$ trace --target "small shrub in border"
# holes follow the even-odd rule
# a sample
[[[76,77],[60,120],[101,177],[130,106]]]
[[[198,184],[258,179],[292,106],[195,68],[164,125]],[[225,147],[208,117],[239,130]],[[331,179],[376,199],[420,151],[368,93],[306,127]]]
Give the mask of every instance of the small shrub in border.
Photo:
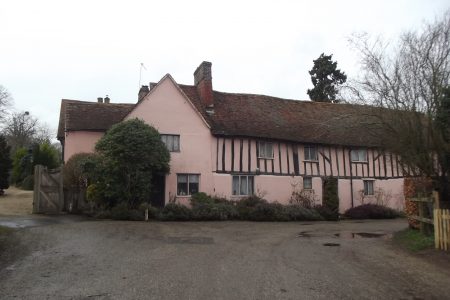
[[[318,205],[314,207],[314,208],[323,219],[327,221],[337,221],[339,218],[339,216],[336,211],[331,209],[330,207],[323,205]]]
[[[144,215],[138,210],[134,209],[129,209],[128,205],[126,203],[122,202],[112,208],[110,212],[110,215],[112,219],[117,220],[127,220],[140,221],[144,219]]]
[[[343,214],[347,217],[353,219],[390,219],[395,218],[401,216],[396,210],[383,206],[375,204],[365,204],[349,209]]]
[[[289,221],[288,216],[284,212],[282,204],[276,203],[270,203],[264,202],[260,203],[253,207],[250,207],[248,213],[248,220],[255,221]]]
[[[306,208],[301,205],[297,204],[290,204],[292,205],[287,205],[283,206],[283,211],[287,218],[291,221],[313,221],[324,220],[324,218],[320,215],[318,211],[313,208]]]
[[[232,205],[223,203],[201,203],[196,205],[192,207],[193,218],[196,220],[207,221],[207,220],[211,221],[216,220],[221,221],[235,219],[237,218],[238,214],[236,207]]]
[[[184,205],[173,203],[169,203],[162,209],[159,215],[159,219],[165,221],[187,221],[191,220],[193,216],[192,214],[192,210]]]
[[[249,220],[249,216],[251,212],[257,205],[262,204],[268,203],[267,201],[255,195],[251,195],[253,196],[246,197],[236,202],[236,207],[238,212],[239,218],[239,219],[244,220]]]

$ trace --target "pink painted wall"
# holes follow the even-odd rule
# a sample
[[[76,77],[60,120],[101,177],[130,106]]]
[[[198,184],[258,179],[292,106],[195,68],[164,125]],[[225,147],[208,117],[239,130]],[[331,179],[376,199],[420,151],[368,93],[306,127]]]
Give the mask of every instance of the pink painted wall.
[[[364,196],[363,198],[361,191],[363,191],[364,187],[363,179],[353,179],[353,205],[356,206],[369,203],[380,204],[386,205],[394,209],[403,210],[404,206],[403,185],[403,178],[396,178],[398,179],[376,180],[374,182],[374,187],[375,195],[371,196]],[[340,211],[342,214],[346,210],[352,207],[351,202],[351,187],[349,179],[340,179],[338,182],[338,191],[340,202]]]
[[[78,131],[77,131],[71,131],[65,133],[64,159],[65,163],[71,156],[77,153],[89,153],[94,152],[95,145],[97,142],[104,134],[103,132]]]
[[[166,193],[165,200],[167,204],[170,199],[176,198],[177,202],[187,203],[188,197],[176,195],[177,189],[177,174],[182,173],[197,174],[201,174],[199,186],[200,191],[210,194],[214,193],[213,170],[213,161],[215,162],[216,143],[206,124],[190,102],[184,96],[170,77],[165,77],[135,108],[125,119],[138,118],[143,120],[148,124],[154,127],[162,134],[173,134],[180,135],[180,152],[171,152],[171,157],[170,166],[171,170],[170,174],[166,176]]]

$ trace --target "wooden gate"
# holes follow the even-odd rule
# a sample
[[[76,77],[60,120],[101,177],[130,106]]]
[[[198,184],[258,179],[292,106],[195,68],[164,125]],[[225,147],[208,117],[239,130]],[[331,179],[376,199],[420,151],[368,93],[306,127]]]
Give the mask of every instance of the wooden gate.
[[[63,182],[62,172],[60,168],[51,170],[49,170],[45,167],[41,165],[36,165],[34,172],[34,184],[33,207],[33,213],[60,213],[62,210],[64,205]]]

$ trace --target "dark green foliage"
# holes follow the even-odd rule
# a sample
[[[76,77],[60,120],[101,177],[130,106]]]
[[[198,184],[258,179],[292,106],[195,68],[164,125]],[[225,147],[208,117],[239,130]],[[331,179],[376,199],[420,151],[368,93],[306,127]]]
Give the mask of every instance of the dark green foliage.
[[[133,119],[114,125],[100,140],[96,145],[96,150],[100,157],[92,163],[96,166],[92,170],[93,177],[98,188],[106,205],[110,206],[114,206],[120,201],[126,202],[129,207],[136,208],[143,202],[149,200],[151,193],[151,181],[153,174],[169,172],[169,164],[170,156],[167,149],[161,140],[159,133],[152,127],[137,119]]]
[[[33,166],[38,165],[42,165],[48,168],[48,169],[52,169],[57,168],[60,164],[59,154],[57,149],[49,143],[45,142],[40,144],[35,144],[33,148]]]
[[[283,207],[283,212],[286,216],[288,220],[293,221],[316,221],[323,220],[326,218],[323,218],[319,212],[313,208],[306,208],[300,205],[287,205]]]
[[[249,219],[249,215],[251,211],[256,205],[260,204],[267,203],[267,201],[255,195],[250,196],[237,201],[236,205],[240,219],[245,220]]]
[[[34,165],[42,165],[50,169],[58,167],[60,163],[58,151],[55,147],[46,142],[40,144],[36,144],[32,147],[28,149],[26,148],[18,148],[13,156],[13,169],[11,179],[12,183],[25,189],[32,189],[32,179],[28,179],[24,185],[23,181],[34,174]]]
[[[338,85],[345,83],[347,76],[337,68],[337,62],[332,62],[332,55],[326,56],[323,52],[317,60],[313,60],[314,64],[313,68],[308,72],[311,76],[311,80],[314,86],[314,89],[308,89],[307,92],[311,100],[319,102],[335,102],[338,91],[337,89]]]
[[[335,216],[334,218],[330,218],[336,220],[338,219],[339,207],[338,186],[338,182],[337,178],[332,177],[328,177],[324,179],[323,184],[323,206],[330,210]]]
[[[126,203],[122,202],[112,208],[110,212],[110,215],[112,219],[117,220],[126,220],[139,221],[144,220],[144,215],[139,210],[135,209],[130,209],[127,205]]]
[[[193,216],[192,214],[192,210],[184,205],[172,203],[168,203],[162,210],[159,216],[161,220],[166,221],[186,221],[191,220]]]
[[[214,198],[213,198],[205,193],[201,192],[200,192],[192,195],[190,201],[191,205],[194,206],[200,204],[211,204],[215,203]]]
[[[337,214],[335,210],[331,210],[329,207],[322,205],[318,205],[314,207],[314,209],[324,220],[331,221],[336,221],[339,219],[339,215]]]
[[[89,178],[89,165],[95,157],[95,154],[87,153],[78,153],[72,156],[71,156],[69,160],[64,164],[63,169],[63,184],[65,189],[71,188],[75,188],[84,187]]]
[[[11,182],[16,185],[20,185],[26,176],[30,175],[32,167],[32,160],[31,150],[24,148],[20,148],[16,150],[13,156],[13,168],[12,173]]]
[[[260,203],[255,206],[250,208],[248,214],[248,220],[255,221],[289,221],[288,215],[285,213],[283,205],[276,203],[270,203],[264,202],[266,203]]]
[[[34,175],[28,175],[28,176],[24,178],[20,185],[20,188],[24,190],[33,190],[34,188]]]
[[[238,213],[236,207],[232,205],[223,203],[200,203],[192,207],[192,212],[194,220],[207,221],[220,221],[236,219],[238,217]]]
[[[3,194],[3,190],[8,188],[9,186],[9,174],[12,167],[12,162],[10,156],[10,147],[7,145],[5,137],[2,135],[0,135],[0,195]]]
[[[390,219],[395,218],[400,216],[399,212],[393,209],[384,206],[373,204],[365,204],[352,208],[348,209],[344,214],[346,218],[357,219]]]

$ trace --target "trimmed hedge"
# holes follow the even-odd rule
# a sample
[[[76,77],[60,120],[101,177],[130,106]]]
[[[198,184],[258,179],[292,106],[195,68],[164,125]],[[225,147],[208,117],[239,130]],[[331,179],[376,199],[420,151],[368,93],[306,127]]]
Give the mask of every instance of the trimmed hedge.
[[[344,214],[345,217],[353,219],[391,219],[395,218],[400,217],[400,213],[393,209],[383,206],[375,204],[365,204],[352,208],[348,209]]]
[[[193,195],[190,201],[191,207],[179,204],[170,203],[161,209],[153,207],[150,204],[144,203],[140,205],[139,210],[134,209],[130,209],[126,203],[121,203],[117,205],[110,210],[105,210],[100,212],[96,217],[103,218],[110,218],[120,220],[143,220],[147,208],[149,213],[149,219],[155,219],[163,221],[214,221],[237,220],[262,221],[272,222],[273,221],[309,221],[336,220],[336,215],[334,211],[324,206],[317,206],[313,208],[307,208],[297,204],[283,205],[277,202],[273,203],[256,196],[252,196],[244,198],[238,201],[232,201],[222,198],[212,197],[204,193],[198,193]]]

